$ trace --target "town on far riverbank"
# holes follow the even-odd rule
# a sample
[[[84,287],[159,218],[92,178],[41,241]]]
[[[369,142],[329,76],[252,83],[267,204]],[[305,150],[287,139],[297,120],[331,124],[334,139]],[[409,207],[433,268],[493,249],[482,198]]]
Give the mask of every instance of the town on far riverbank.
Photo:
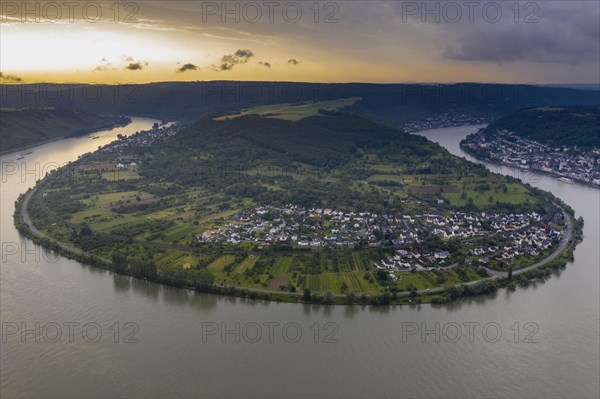
[[[501,119],[465,138],[461,143],[463,150],[477,158],[510,166],[558,176],[562,181],[570,183],[576,182],[600,188],[600,111],[597,107],[550,107],[522,110]]]

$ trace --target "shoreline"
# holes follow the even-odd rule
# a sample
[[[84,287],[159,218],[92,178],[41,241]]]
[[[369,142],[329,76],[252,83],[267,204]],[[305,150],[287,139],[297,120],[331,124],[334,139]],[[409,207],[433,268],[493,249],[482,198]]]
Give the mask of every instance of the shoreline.
[[[21,151],[26,150],[47,144],[61,140],[67,139],[67,137],[61,136],[63,137],[58,137],[44,140],[44,141],[33,144],[28,145],[5,151],[0,151],[0,156],[8,156],[14,154],[20,153]]]
[[[540,174],[555,178],[555,179],[560,181],[560,178],[564,178],[572,180],[572,182],[561,182],[568,184],[578,184],[582,186],[598,189],[600,189],[600,185],[599,185],[575,178],[563,175],[553,172],[540,169],[532,168],[522,168],[516,165],[509,164],[486,158],[482,158],[478,156],[463,145],[461,140],[459,144],[460,149],[478,161],[496,166],[504,166],[512,168],[517,169],[524,172],[529,172],[529,171]]]
[[[93,133],[101,132],[107,130],[111,130],[122,127],[127,126],[132,123],[131,119],[127,117],[129,120],[125,123],[115,123],[111,126],[107,126],[98,128],[91,129],[75,135],[69,136],[62,136],[51,138],[38,142],[19,147],[6,150],[0,151],[0,156],[7,156],[18,153],[22,151],[30,149],[47,144],[62,140],[70,139],[75,138],[80,138],[88,134]]]

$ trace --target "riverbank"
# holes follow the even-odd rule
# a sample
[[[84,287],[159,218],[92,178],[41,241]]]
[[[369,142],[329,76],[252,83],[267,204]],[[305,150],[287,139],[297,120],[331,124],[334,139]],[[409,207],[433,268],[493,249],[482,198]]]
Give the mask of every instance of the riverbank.
[[[460,142],[460,147],[464,152],[482,162],[496,166],[504,166],[514,168],[521,170],[525,173],[531,172],[541,174],[559,179],[566,179],[570,181],[563,181],[566,183],[574,183],[593,188],[600,189],[600,185],[595,184],[575,177],[550,171],[537,168],[524,168],[518,165],[505,162],[498,162],[497,160],[485,157],[481,157],[478,153],[468,146],[464,144],[464,140]]]
[[[130,118],[123,117],[118,119],[113,123],[82,130],[74,134],[54,137],[33,143],[15,147],[4,150],[0,146],[0,156],[5,156],[17,153],[47,144],[66,139],[81,137],[88,134],[95,133],[117,128],[127,126],[132,122]]]

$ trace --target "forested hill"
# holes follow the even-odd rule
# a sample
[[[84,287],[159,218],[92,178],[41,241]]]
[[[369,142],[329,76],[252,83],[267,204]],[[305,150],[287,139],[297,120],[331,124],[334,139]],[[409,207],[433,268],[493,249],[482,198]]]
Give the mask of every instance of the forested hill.
[[[158,180],[167,180],[186,185],[198,181],[198,173],[211,164],[232,169],[239,167],[245,170],[258,167],[272,167],[285,168],[291,171],[300,169],[304,166],[315,167],[325,171],[330,171],[364,155],[369,152],[377,153],[379,158],[408,164],[430,159],[435,162],[434,154],[444,152],[439,146],[420,136],[407,134],[352,114],[338,114],[308,117],[294,122],[286,120],[250,115],[227,120],[214,120],[206,118],[152,149],[152,164],[144,170],[147,175],[153,175]]]
[[[397,127],[411,121],[415,121],[441,114],[463,114],[475,117],[497,118],[519,109],[557,104],[570,105],[594,105],[600,103],[600,91],[545,87],[530,85],[465,83],[449,84],[368,84],[364,83],[330,84],[284,82],[259,82],[213,81],[209,82],[162,82],[136,85],[68,85],[46,84],[18,85],[0,85],[0,106],[7,107],[42,106],[52,106],[84,109],[95,113],[155,117],[161,119],[196,121],[202,117],[220,115],[234,111],[269,104],[291,103],[303,101],[323,101],[354,97],[362,98],[350,109],[354,113]]]
[[[405,133],[356,115],[339,112],[328,112],[317,116],[309,116],[295,121],[257,115],[246,115],[224,120],[204,119],[154,146],[135,149],[127,156],[141,161],[139,174],[145,183],[144,190],[160,196],[176,195],[195,190],[203,197],[216,195],[225,210],[233,203],[250,199],[256,204],[314,206],[330,206],[339,209],[369,209],[375,213],[402,209],[402,199],[414,195],[413,186],[427,190],[419,200],[434,203],[446,188],[458,194],[461,190],[491,190],[486,199],[511,181],[501,176],[491,176],[485,167],[451,155],[447,150],[421,136]],[[512,198],[510,203],[489,201],[484,204],[491,208],[537,207],[540,203],[534,194]],[[520,193],[529,193],[529,189],[519,186]],[[461,206],[469,206],[466,195]]]
[[[583,149],[600,148],[600,106],[592,107],[547,107],[528,109],[515,112],[491,124],[486,128],[485,132],[492,134],[499,130],[507,130],[513,132],[519,136],[556,147],[565,146],[577,146]]]
[[[261,203],[293,203],[307,205],[323,202],[358,208],[358,204],[369,202],[370,206],[382,203],[381,192],[355,186],[375,173],[375,169],[391,164],[396,174],[390,177],[398,185],[404,174],[430,176],[436,171],[449,176],[474,167],[463,160],[452,156],[438,145],[421,136],[407,134],[355,115],[341,114],[313,116],[294,121],[251,115],[225,120],[205,119],[156,146],[151,147],[149,152],[141,150],[139,157],[146,159],[139,173],[155,185],[174,183],[173,188],[200,186],[215,192],[225,192],[235,197],[250,197]]]
[[[88,133],[103,129],[112,127],[116,124],[122,124],[126,122],[127,118],[103,116],[90,112],[74,109],[48,107],[41,108],[0,109],[0,149],[2,153],[8,152],[34,145],[40,144],[46,141],[66,137],[70,137]]]

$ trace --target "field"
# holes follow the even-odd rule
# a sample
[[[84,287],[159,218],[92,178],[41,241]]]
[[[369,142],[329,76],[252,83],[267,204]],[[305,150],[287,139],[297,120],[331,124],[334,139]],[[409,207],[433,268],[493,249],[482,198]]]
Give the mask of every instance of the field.
[[[216,120],[234,119],[246,115],[259,115],[267,117],[287,120],[292,121],[296,121],[307,117],[320,115],[319,109],[324,109],[330,111],[334,111],[351,105],[360,100],[360,97],[353,97],[351,98],[319,102],[312,102],[297,104],[288,103],[255,107],[248,110],[243,111],[238,114],[232,114],[214,118]]]
[[[479,191],[471,189],[465,189],[462,194],[445,192],[442,194],[444,199],[448,200],[451,205],[456,206],[465,206],[472,198],[472,203],[475,207],[484,208],[489,207],[496,204],[496,202],[510,204],[520,204],[528,201],[532,203],[538,201],[535,197],[531,195],[525,187],[519,184],[513,183],[508,183],[505,191],[501,189],[490,189]]]
[[[426,194],[447,193],[452,194],[459,193],[460,189],[454,185],[424,185],[420,186],[410,186],[410,193],[421,194]]]

